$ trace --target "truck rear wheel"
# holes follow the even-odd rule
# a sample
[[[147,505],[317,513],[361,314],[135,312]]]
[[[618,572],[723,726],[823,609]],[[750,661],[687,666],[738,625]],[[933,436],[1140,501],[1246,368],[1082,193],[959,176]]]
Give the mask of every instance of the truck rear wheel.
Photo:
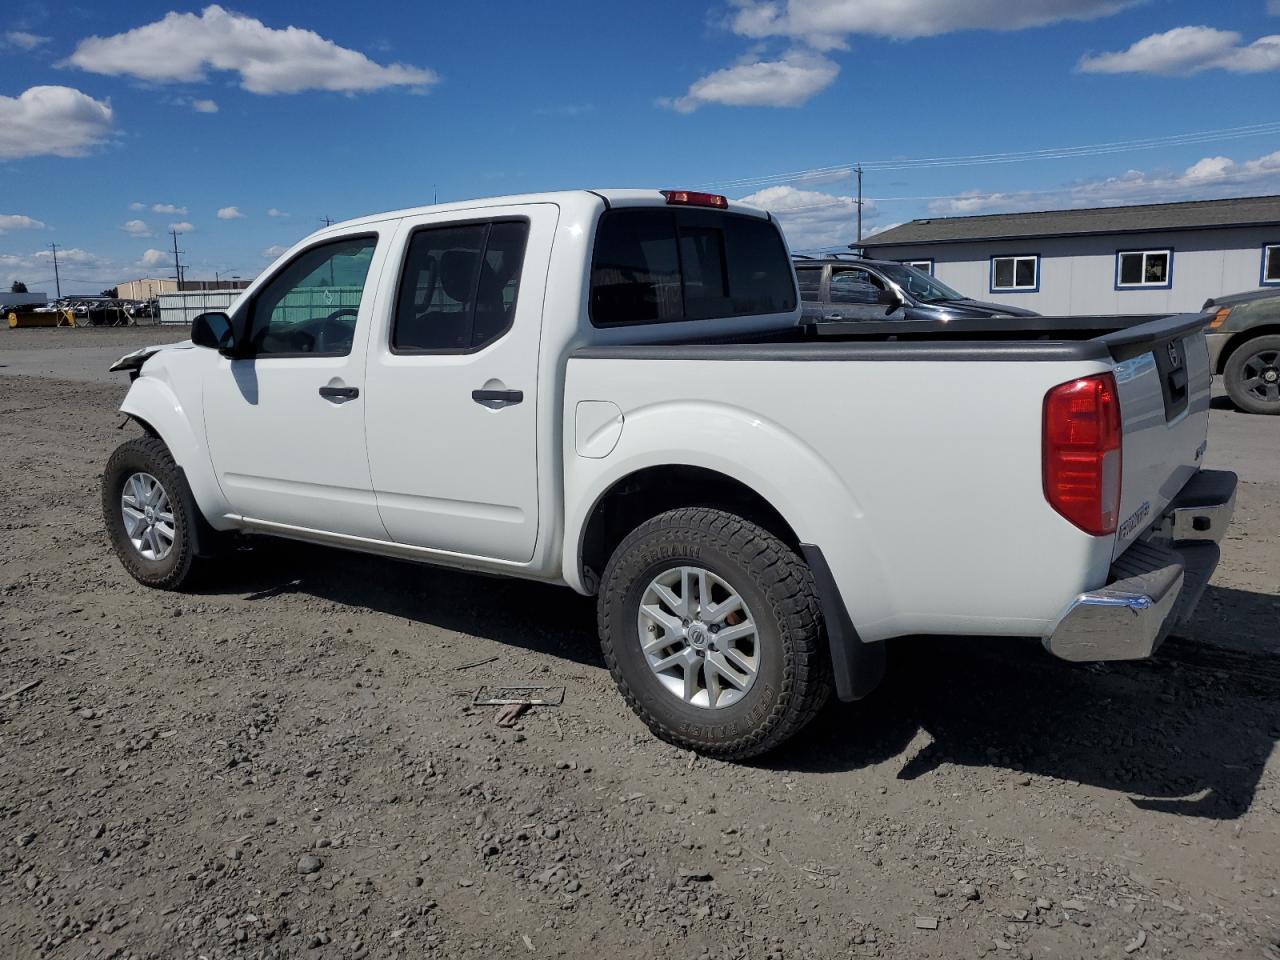
[[[139,437],[120,445],[110,457],[103,476],[102,501],[104,522],[113,547],[123,566],[139,582],[147,586],[170,590],[180,589],[193,579],[197,566],[192,533],[194,504],[184,478],[163,441],[155,437]]]
[[[1280,336],[1271,335],[1254,338],[1243,343],[1233,350],[1224,368],[1224,384],[1231,399],[1238,408],[1249,413],[1280,415]]]
[[[707,508],[683,508],[664,513],[641,524],[617,548],[605,569],[597,605],[603,656],[622,695],[655,735],[678,746],[725,759],[741,759],[761,754],[783,743],[810,721],[826,700],[831,690],[830,665],[822,642],[820,612],[809,568],[789,546],[760,526],[723,511]]]

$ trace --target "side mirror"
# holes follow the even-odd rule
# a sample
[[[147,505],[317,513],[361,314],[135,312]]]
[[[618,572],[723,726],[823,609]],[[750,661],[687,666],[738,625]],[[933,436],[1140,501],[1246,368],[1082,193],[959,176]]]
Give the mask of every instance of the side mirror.
[[[896,290],[891,288],[887,288],[878,291],[877,300],[877,304],[895,307],[901,306],[903,302],[902,298]]]
[[[233,354],[237,345],[232,319],[226,314],[219,312],[210,312],[197,315],[192,322],[191,340],[195,345],[217,350],[225,355]]]

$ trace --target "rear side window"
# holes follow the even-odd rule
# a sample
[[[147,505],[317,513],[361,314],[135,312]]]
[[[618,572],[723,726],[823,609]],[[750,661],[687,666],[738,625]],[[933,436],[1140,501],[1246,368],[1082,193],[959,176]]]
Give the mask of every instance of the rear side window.
[[[391,339],[393,352],[467,352],[477,350],[499,339],[509,328],[513,319],[529,227],[527,221],[471,223],[419,230],[411,237],[402,275]]]
[[[812,302],[817,302],[821,300],[821,287],[822,267],[815,268],[811,267],[807,268],[798,267],[796,271],[797,279],[801,300]]]
[[[789,258],[776,227],[769,221],[746,216],[690,209],[626,208],[607,211],[601,218],[596,237],[591,278],[590,314],[593,325],[608,326],[785,313],[796,308],[796,295]]]

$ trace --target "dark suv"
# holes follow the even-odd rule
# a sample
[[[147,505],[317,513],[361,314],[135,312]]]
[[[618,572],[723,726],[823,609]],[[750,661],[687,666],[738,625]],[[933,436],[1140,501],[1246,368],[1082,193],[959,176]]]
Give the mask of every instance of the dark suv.
[[[894,261],[872,260],[844,255],[822,258],[794,257],[805,322],[876,320],[907,320],[922,321],[1026,317],[1039,316],[1034,312],[1013,306],[975,301],[950,288],[919,269]]]

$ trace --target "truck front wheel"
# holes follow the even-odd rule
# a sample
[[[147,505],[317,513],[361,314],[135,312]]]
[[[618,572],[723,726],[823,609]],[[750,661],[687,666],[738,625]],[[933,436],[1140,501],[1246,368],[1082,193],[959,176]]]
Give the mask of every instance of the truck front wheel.
[[[761,526],[712,508],[684,508],[666,512],[639,525],[617,548],[604,571],[597,608],[603,656],[622,695],[655,735],[678,746],[726,759],[740,759],[765,753],[797,733],[821,708],[831,689],[830,667],[821,636],[820,612],[810,571],[793,549]]]
[[[1231,354],[1224,368],[1224,384],[1232,401],[1241,410],[1249,413],[1280,415],[1280,336],[1270,335],[1255,338],[1238,346]]]
[[[140,584],[174,591],[189,583],[196,571],[197,561],[194,550],[192,527],[199,520],[191,514],[195,508],[184,478],[163,441],[155,437],[139,437],[120,445],[110,457],[103,475],[102,500],[104,522],[112,545],[123,566]]]

